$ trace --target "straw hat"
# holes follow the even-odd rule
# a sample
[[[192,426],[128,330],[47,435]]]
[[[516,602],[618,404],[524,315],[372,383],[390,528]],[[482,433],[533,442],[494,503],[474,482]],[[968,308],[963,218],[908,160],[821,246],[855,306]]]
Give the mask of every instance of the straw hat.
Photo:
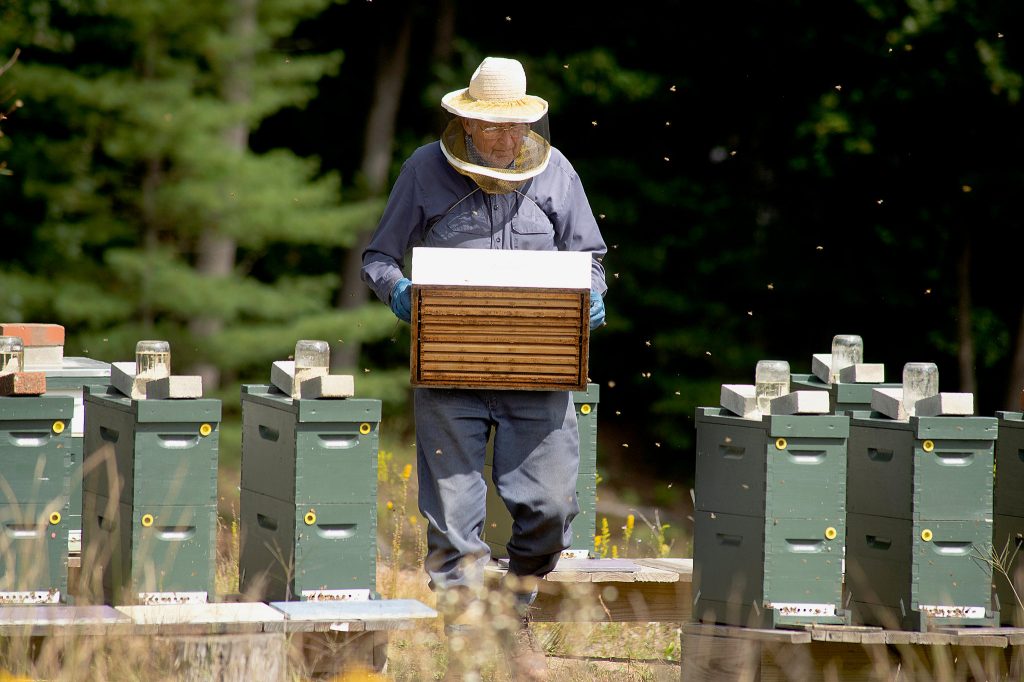
[[[441,103],[446,110],[458,116],[496,122],[517,122],[530,123],[538,120],[547,113],[548,104],[544,99],[526,94],[526,76],[522,65],[518,60],[496,57],[486,57],[472,76],[469,87],[448,93],[442,98]]]

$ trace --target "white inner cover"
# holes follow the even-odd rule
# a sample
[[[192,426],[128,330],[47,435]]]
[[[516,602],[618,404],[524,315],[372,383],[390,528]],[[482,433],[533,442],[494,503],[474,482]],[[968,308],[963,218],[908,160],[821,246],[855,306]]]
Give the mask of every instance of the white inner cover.
[[[415,247],[412,256],[412,281],[418,285],[484,286],[583,289],[590,289],[592,255],[588,252],[560,251],[494,250],[485,249]]]

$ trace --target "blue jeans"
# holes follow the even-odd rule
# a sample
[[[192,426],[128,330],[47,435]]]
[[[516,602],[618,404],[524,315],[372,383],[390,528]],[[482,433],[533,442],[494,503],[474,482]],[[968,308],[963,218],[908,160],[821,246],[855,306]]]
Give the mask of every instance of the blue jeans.
[[[542,576],[551,571],[572,539],[570,523],[579,512],[576,491],[579,463],[579,436],[574,405],[570,392],[437,389],[416,388],[414,396],[419,486],[419,509],[428,522],[426,567],[432,589],[482,584],[483,569],[489,559],[489,549],[481,537],[485,522],[487,485],[483,476],[487,444],[492,427],[494,431],[493,481],[513,520],[512,535],[507,545],[510,573],[523,576]]]

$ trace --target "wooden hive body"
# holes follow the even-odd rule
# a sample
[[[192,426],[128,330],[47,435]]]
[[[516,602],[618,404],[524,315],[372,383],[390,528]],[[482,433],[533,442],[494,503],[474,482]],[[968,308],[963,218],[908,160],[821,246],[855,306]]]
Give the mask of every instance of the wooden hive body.
[[[586,391],[589,341],[589,315],[592,256],[585,252],[416,247],[413,251],[412,296],[411,385],[420,387],[529,390]]]
[[[411,385],[428,387],[545,390],[586,390],[589,335],[589,291],[574,289],[413,285]]]

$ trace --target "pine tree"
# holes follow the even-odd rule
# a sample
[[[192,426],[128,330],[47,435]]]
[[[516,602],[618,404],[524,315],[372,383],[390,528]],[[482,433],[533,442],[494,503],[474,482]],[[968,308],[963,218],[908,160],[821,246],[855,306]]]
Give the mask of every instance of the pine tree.
[[[72,347],[105,360],[130,359],[134,342],[142,337],[170,339],[176,372],[195,365],[266,380],[269,361],[286,357],[297,338],[323,338],[333,343],[384,336],[393,326],[387,311],[376,306],[341,312],[331,309],[341,251],[352,242],[354,229],[381,211],[379,202],[343,203],[338,175],[321,173],[317,158],[300,158],[284,148],[256,154],[247,139],[269,115],[288,107],[302,107],[315,93],[320,78],[339,69],[342,53],[307,54],[289,38],[301,20],[315,18],[332,0],[236,0],[220,3],[170,3],[157,0],[84,1],[73,3],[13,2],[4,9],[0,29],[0,55],[21,47],[21,58],[3,80],[25,104],[9,154],[17,173],[0,187],[0,200],[19,209],[0,216],[5,235],[20,232],[6,251],[11,260],[0,272],[0,318],[59,322],[68,328]],[[28,215],[38,221],[28,229],[9,221]]]

